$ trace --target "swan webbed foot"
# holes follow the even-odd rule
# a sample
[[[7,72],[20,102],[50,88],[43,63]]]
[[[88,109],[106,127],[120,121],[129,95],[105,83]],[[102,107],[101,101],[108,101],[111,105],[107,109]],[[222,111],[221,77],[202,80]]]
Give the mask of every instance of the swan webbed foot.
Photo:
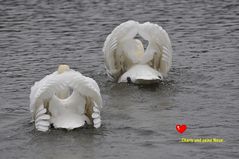
[[[132,81],[130,77],[127,77],[127,83],[130,84],[132,83]]]
[[[54,126],[52,122],[50,125],[50,128],[54,128]]]

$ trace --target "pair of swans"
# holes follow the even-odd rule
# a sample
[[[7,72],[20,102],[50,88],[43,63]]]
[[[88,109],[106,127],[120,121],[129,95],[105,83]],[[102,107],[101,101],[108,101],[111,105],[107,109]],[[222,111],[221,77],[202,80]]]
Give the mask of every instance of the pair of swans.
[[[84,76],[80,73],[72,69],[67,65],[59,65],[58,70],[39,81],[34,84],[31,89],[30,100],[30,109],[36,129],[40,131],[48,131],[51,126],[55,128],[63,128],[69,130],[81,127],[85,125],[91,125],[96,128],[101,127],[101,120],[100,111],[102,107],[102,99],[99,88],[95,80]],[[125,82],[139,84],[147,84],[156,83],[162,80],[166,77],[172,63],[172,52],[171,43],[167,33],[162,27],[148,22],[141,24],[135,21],[128,21],[117,26],[107,37],[103,49],[106,69],[107,73],[111,79],[118,81],[118,83]],[[143,38],[149,42],[145,52],[143,44],[140,40],[135,38],[138,34]]]

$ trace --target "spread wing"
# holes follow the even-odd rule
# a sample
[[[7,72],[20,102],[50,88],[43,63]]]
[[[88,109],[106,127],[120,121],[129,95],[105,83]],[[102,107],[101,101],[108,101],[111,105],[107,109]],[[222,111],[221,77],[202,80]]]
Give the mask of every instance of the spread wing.
[[[123,73],[124,73],[131,64],[136,62],[136,57],[135,59],[134,54],[131,53],[135,46],[134,43],[133,39],[136,35],[138,33],[138,29],[139,23],[134,21],[128,21],[124,23],[123,23],[118,26],[107,36],[103,49],[106,68],[108,75],[116,79]]]
[[[172,61],[172,50],[171,43],[169,37],[167,33],[162,27],[157,25],[158,24],[153,24],[149,22],[147,22],[139,25],[139,33],[143,38],[149,42],[148,47],[147,47],[143,58],[141,62],[150,64],[153,68],[159,71],[163,76],[167,76],[167,74],[171,67]]]
[[[31,111],[36,128],[41,131],[47,131],[49,127],[50,118],[48,110],[47,104],[56,92],[60,92],[60,91],[65,89],[63,88],[69,87],[75,90],[84,96],[88,98],[94,102],[98,110],[102,107],[102,99],[101,97],[99,88],[96,82],[92,79],[84,76],[78,72],[74,71],[75,70],[71,70],[58,75],[56,71],[52,74],[47,76],[40,81],[35,83],[33,87],[31,88],[30,101],[30,111]],[[90,115],[91,115],[91,117],[94,112],[93,110]],[[94,119],[93,116],[92,119]]]

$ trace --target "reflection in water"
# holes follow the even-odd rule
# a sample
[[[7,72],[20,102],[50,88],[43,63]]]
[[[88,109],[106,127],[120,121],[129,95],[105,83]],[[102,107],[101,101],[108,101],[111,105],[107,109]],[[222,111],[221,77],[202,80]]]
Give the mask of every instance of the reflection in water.
[[[1,158],[67,158],[71,159],[80,158],[102,158],[106,159],[119,158],[189,158],[193,156],[197,158],[238,158],[238,146],[236,138],[238,134],[238,73],[238,23],[238,0],[222,1],[213,0],[208,2],[192,1],[128,1],[122,2],[114,0],[110,1],[58,1],[54,0],[48,1],[28,0],[22,1],[0,1],[0,61],[1,65],[0,70],[0,150]],[[28,109],[30,88],[34,83],[53,71],[60,64],[67,64],[85,75],[95,79],[100,86],[104,104],[102,115],[103,127],[97,130],[85,128],[72,131],[55,130],[45,133],[35,131],[31,122],[31,116]],[[102,49],[106,36],[119,24],[130,19],[142,22],[150,21],[160,25],[168,32],[173,46],[173,65],[167,79],[156,87],[146,87],[115,83],[110,81],[105,72]],[[183,144],[178,142],[181,137],[190,138],[223,138],[226,142],[218,144]],[[175,130],[176,123],[185,123],[188,127],[187,131],[181,136]]]

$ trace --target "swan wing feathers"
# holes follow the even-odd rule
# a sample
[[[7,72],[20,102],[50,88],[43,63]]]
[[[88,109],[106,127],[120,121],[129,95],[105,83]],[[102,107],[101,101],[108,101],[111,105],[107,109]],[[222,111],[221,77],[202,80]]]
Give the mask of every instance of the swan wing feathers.
[[[75,90],[81,94],[88,97],[94,101],[96,106],[98,110],[102,107],[102,99],[100,94],[100,90],[96,82],[92,79],[88,77],[83,76],[82,74],[76,71],[72,70],[59,74],[56,72],[47,76],[34,84],[31,89],[30,100],[30,110],[33,115],[33,118],[35,121],[36,128],[41,131],[47,131],[50,123],[49,121],[50,117],[47,113],[48,108],[44,107],[44,102],[49,101],[56,92],[60,91],[66,87],[69,87]],[[49,124],[46,123],[49,122]]]
[[[82,76],[82,75],[80,76],[72,76],[72,78],[70,82],[69,81],[69,86],[76,89],[81,94],[92,98],[97,104],[101,109],[102,105],[102,99],[101,97],[99,88],[96,82],[92,79],[88,77]]]
[[[99,107],[96,102],[93,102],[93,113],[92,114],[93,124],[95,128],[99,128],[101,125],[101,117]]]
[[[172,62],[172,48],[170,40],[168,35],[166,31],[160,26],[159,25],[148,22],[139,25],[139,33],[143,38],[149,42],[148,47],[147,47],[143,58],[141,62],[144,63],[151,63],[151,66],[156,69],[160,71],[163,75],[163,76],[167,76],[167,74],[170,69]]]
[[[41,87],[42,89],[42,86],[46,85],[47,81],[48,81],[55,78],[56,74],[56,72],[55,72],[51,74],[46,76],[41,80],[34,83],[35,84],[31,87],[30,100],[30,110],[32,114],[35,110],[34,105],[36,101],[34,100],[36,100],[35,96],[36,98],[36,93],[38,92]]]
[[[50,122],[50,115],[46,114],[47,111],[46,108],[45,109],[43,105],[42,105],[38,107],[36,111],[35,120],[35,126],[37,130],[42,131],[44,132],[49,130]]]
[[[133,40],[133,38],[137,35],[139,23],[131,20],[123,23],[118,26],[107,36],[103,49],[105,62],[107,73],[110,76],[115,79],[119,77],[123,70],[124,64],[126,61],[125,57],[127,57],[130,61],[134,61],[135,59],[131,53],[126,49],[130,49],[125,44],[131,43],[129,41]]]

